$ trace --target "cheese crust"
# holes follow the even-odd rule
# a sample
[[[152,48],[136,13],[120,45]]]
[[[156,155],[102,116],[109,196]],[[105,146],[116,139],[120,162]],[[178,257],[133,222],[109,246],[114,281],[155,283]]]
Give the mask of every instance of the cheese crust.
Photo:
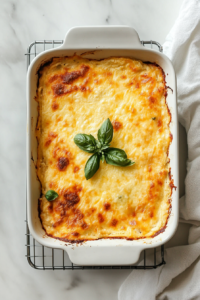
[[[41,197],[39,201],[39,213],[42,225],[48,235],[66,241],[73,241],[94,240],[102,238],[117,238],[136,239],[152,237],[164,231],[170,213],[172,188],[168,152],[172,137],[169,126],[171,117],[166,101],[166,89],[164,72],[158,65],[128,58],[120,57],[112,57],[101,60],[89,60],[75,55],[71,57],[54,58],[40,68],[36,101],[38,102],[38,119],[36,133],[38,144],[37,174],[41,185]],[[75,135],[79,133],[92,134],[96,139],[98,130],[107,117],[111,120],[114,130],[114,135],[110,146],[125,150],[129,159],[135,162],[134,166],[124,167],[117,167],[101,162],[99,170],[90,180],[86,180],[84,174],[84,166],[91,155],[79,149],[73,141]],[[49,189],[57,191],[59,197],[50,203],[44,196]]]

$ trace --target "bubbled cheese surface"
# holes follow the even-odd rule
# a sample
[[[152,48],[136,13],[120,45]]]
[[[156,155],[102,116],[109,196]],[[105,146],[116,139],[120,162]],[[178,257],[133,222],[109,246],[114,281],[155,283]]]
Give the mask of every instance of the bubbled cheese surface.
[[[87,240],[103,238],[118,237],[132,239],[151,237],[163,231],[167,223],[170,207],[171,189],[169,172],[170,168],[168,154],[171,138],[169,126],[170,120],[170,114],[165,100],[166,92],[164,73],[159,66],[123,57],[117,58],[113,57],[99,61],[86,59],[76,56],[71,57],[55,58],[40,69],[37,96],[39,116],[36,131],[38,142],[37,174],[41,184],[42,196],[39,200],[41,222],[47,234],[53,237],[65,240]],[[129,167],[117,167],[101,162],[99,170],[90,180],[86,180],[84,174],[84,166],[91,154],[85,152],[79,149],[73,141],[75,135],[79,133],[93,134],[97,139],[97,132],[101,125],[109,117],[114,127],[114,135],[110,146],[124,149],[129,159],[133,160],[135,164]],[[52,202],[47,201],[44,195],[50,189],[56,191],[60,196]]]

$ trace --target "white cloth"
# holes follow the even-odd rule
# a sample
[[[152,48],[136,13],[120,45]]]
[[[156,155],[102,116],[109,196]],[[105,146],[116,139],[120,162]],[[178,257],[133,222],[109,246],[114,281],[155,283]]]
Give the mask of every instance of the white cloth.
[[[165,256],[167,264],[154,270],[134,270],[125,281],[120,288],[118,296],[120,300],[169,300],[185,300],[200,299],[200,263],[199,259],[200,253],[200,0],[184,0],[178,18],[173,27],[168,35],[164,44],[164,52],[171,60],[174,66],[177,76],[177,86],[178,108],[179,120],[185,128],[187,133],[188,149],[187,175],[185,182],[185,196],[180,199],[180,218],[193,225],[190,230],[188,241],[189,245],[176,247],[165,250]]]

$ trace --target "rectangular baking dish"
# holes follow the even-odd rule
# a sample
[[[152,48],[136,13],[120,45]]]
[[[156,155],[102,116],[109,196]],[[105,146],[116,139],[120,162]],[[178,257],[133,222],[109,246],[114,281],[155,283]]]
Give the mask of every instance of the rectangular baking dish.
[[[178,188],[178,132],[177,108],[176,97],[176,79],[173,67],[169,59],[163,54],[156,51],[144,48],[141,44],[137,33],[133,28],[125,26],[99,26],[97,27],[75,27],[68,31],[63,45],[58,48],[45,51],[36,57],[32,62],[29,68],[27,76],[27,210],[28,226],[33,237],[41,244],[47,247],[58,248],[67,251],[70,259],[74,264],[87,265],[130,265],[136,263],[139,258],[141,251],[148,248],[155,248],[167,242],[174,235],[178,222],[178,197],[179,193]],[[167,98],[167,102],[172,118],[170,128],[173,138],[169,151],[171,173],[176,189],[173,188],[171,206],[171,211],[165,231],[152,238],[136,240],[116,239],[102,239],[94,241],[89,241],[79,244],[73,244],[64,242],[47,236],[42,227],[38,214],[38,199],[40,196],[40,185],[36,174],[35,163],[37,160],[37,142],[35,134],[35,130],[37,119],[37,103],[34,99],[36,95],[38,77],[37,72],[41,64],[53,57],[70,56],[75,53],[78,55],[84,54],[84,58],[101,59],[113,56],[120,56],[133,58],[156,63],[161,66],[165,73],[166,77],[166,85],[170,87]]]

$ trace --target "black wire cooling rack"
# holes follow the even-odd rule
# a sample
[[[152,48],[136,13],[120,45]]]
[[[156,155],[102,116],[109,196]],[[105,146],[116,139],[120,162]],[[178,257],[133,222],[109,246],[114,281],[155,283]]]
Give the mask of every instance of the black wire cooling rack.
[[[157,248],[144,250],[141,254],[140,259],[140,264],[131,265],[127,266],[86,266],[76,265],[71,262],[68,257],[67,253],[63,250],[52,248],[45,247],[38,243],[32,236],[29,229],[26,217],[26,255],[28,262],[30,266],[38,270],[75,270],[108,269],[154,269],[164,264],[165,264],[164,253],[164,245]],[[27,50],[26,56],[27,60],[27,69],[34,58],[40,53],[48,49],[57,47],[64,42],[61,40],[42,40],[31,43]],[[153,48],[162,52],[162,46],[158,43],[154,41],[141,41],[141,44],[147,47]],[[146,256],[151,253],[152,261],[147,263]]]

